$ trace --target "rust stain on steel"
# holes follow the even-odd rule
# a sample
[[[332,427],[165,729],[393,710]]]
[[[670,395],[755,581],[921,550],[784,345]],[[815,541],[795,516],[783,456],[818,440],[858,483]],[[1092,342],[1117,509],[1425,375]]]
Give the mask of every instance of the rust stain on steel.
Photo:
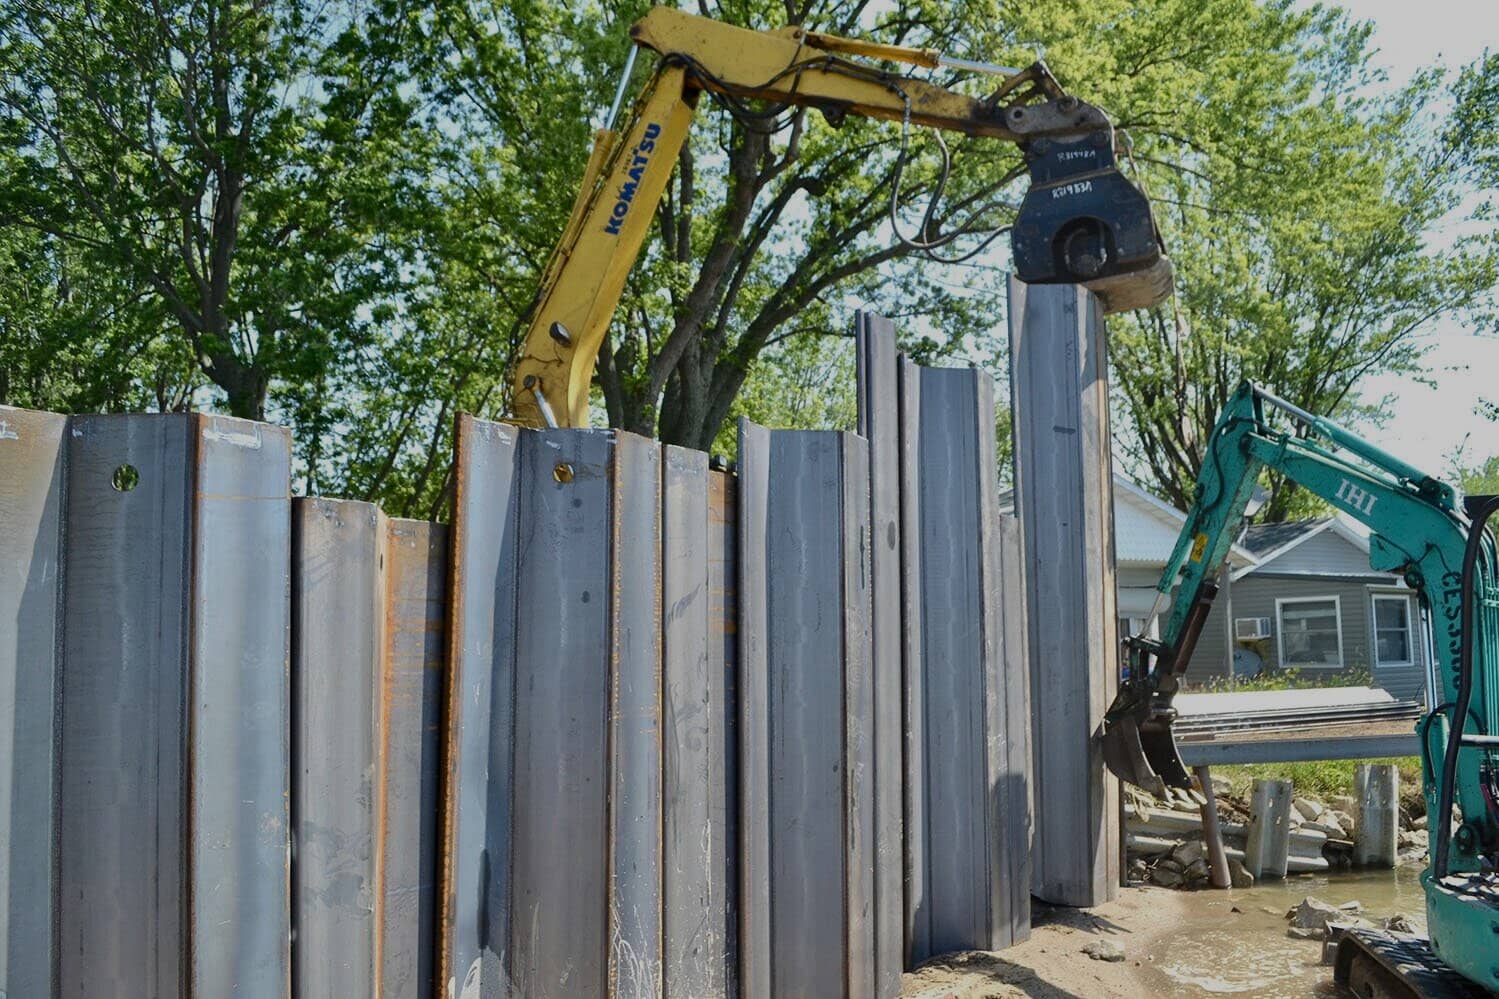
[[[457,744],[461,707],[461,689],[457,654],[450,654],[444,666],[445,698],[441,721],[442,758],[440,762],[442,815],[440,877],[438,892],[438,914],[439,928],[435,976],[440,995],[454,975],[451,950],[456,922],[456,892],[454,882],[454,856],[457,796]],[[465,524],[460,512],[470,487],[466,457],[476,419],[466,413],[457,417],[454,439],[454,520],[452,525],[448,588],[447,649],[456,649],[458,623],[462,617],[462,597],[465,568],[463,561]]]
[[[710,557],[710,579],[722,579],[723,586],[709,588],[710,605],[709,626],[716,634],[737,635],[737,604],[736,575],[732,561],[734,549],[733,539],[737,530],[737,480],[735,474],[719,471],[709,471],[708,510],[710,529],[715,532],[728,532],[730,541],[721,548],[725,555],[721,558]],[[717,546],[710,545],[710,552],[715,551]]]
[[[432,966],[422,968],[422,955],[433,947],[434,937],[428,914],[437,861],[427,817],[433,804],[431,782],[441,771],[428,769],[429,714],[436,705],[429,703],[428,674],[444,667],[444,564],[446,532],[442,525],[398,519],[385,520],[382,559],[384,567],[383,638],[378,696],[379,722],[377,757],[381,785],[374,845],[377,857],[375,969],[376,997],[388,994],[399,999],[432,994]]]

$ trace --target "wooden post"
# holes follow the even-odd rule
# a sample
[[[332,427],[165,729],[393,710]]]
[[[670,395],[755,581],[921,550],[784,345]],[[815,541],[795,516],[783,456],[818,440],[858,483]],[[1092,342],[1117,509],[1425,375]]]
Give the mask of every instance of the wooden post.
[[[1290,847],[1290,831],[1289,818],[1292,796],[1292,783],[1287,780],[1255,780],[1251,803],[1251,815],[1246,847],[1245,867],[1258,880],[1265,877],[1284,878],[1287,872]]]
[[[1359,764],[1355,770],[1356,824],[1354,839],[1353,862],[1355,866],[1396,867],[1398,847],[1398,808],[1399,792],[1397,768],[1391,764]]]
[[[1223,841],[1218,811],[1209,766],[1195,766],[1194,771],[1202,787],[1203,801],[1201,807],[1204,837],[1207,850],[1212,886],[1219,889],[1228,889],[1232,883]]]
[[[1117,689],[1117,619],[1106,330],[1094,295],[1074,285],[1027,285],[1012,278],[1008,291],[1017,514],[1020,519],[1028,604],[1035,801],[1033,891],[1046,902],[1089,907],[1116,897],[1119,880],[1119,817],[1117,781],[1106,773],[1100,745],[1102,718]]]

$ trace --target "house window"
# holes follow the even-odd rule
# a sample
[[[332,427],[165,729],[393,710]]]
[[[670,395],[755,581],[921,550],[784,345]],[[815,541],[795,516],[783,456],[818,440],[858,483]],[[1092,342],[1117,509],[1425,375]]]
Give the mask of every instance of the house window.
[[[1404,595],[1374,595],[1373,600],[1373,610],[1375,634],[1376,664],[1380,666],[1408,666],[1414,664],[1414,643],[1410,599]]]
[[[1341,668],[1343,664],[1340,605],[1339,597],[1333,596],[1307,599],[1282,599],[1276,601],[1281,666],[1297,668]]]

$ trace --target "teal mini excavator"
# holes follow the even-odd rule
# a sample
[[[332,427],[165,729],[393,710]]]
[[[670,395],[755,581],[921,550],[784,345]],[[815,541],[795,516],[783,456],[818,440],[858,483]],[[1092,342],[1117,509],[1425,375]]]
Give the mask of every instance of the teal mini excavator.
[[[1123,639],[1120,692],[1105,717],[1103,747],[1108,766],[1118,777],[1160,795],[1169,787],[1190,789],[1190,778],[1174,744],[1172,703],[1217,590],[1215,579],[1241,524],[1262,469],[1278,472],[1370,528],[1371,568],[1402,575],[1427,611],[1437,675],[1436,703],[1418,724],[1431,862],[1423,876],[1429,939],[1368,931],[1350,932],[1339,946],[1334,976],[1367,999],[1487,996],[1499,991],[1499,547],[1486,524],[1499,509],[1499,496],[1467,497],[1337,425],[1245,382],[1228,403],[1212,433],[1195,488],[1195,501],[1158,587],[1157,607],[1171,606],[1159,640],[1137,635]],[[1278,411],[1301,429],[1271,427],[1266,411]]]

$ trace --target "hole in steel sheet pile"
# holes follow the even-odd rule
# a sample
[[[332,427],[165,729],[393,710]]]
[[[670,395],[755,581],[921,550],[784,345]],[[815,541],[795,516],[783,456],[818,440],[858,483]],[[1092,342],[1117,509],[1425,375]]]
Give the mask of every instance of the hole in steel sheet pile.
[[[554,468],[554,479],[559,483],[567,483],[572,481],[574,476],[573,468],[569,463],[563,462],[558,462]]]
[[[111,478],[111,483],[114,489],[121,492],[128,492],[134,489],[139,483],[139,471],[131,464],[122,464],[115,469]]]

